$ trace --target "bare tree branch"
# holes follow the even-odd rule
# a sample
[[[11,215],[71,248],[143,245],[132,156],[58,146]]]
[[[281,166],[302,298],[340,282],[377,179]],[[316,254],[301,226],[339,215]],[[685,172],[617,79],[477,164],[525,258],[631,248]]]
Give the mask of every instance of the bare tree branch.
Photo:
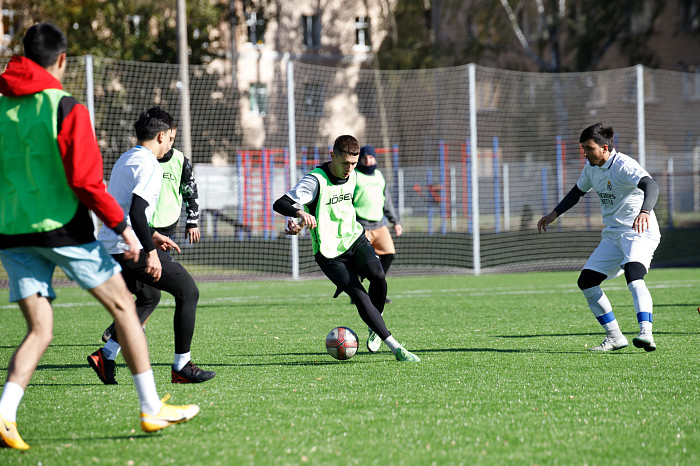
[[[501,0],[501,4],[505,10],[517,39],[530,57],[537,62],[540,67],[544,70],[550,72],[553,70],[545,63],[543,59],[532,50],[528,42],[517,21],[517,17],[510,6],[507,0]],[[541,6],[541,3],[537,6]]]

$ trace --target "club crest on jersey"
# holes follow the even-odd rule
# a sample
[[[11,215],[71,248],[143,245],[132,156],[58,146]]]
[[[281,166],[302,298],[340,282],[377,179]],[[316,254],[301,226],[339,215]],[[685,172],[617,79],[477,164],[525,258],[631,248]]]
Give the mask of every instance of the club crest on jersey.
[[[607,189],[608,191],[612,191],[613,187],[610,181],[611,180],[607,180]]]

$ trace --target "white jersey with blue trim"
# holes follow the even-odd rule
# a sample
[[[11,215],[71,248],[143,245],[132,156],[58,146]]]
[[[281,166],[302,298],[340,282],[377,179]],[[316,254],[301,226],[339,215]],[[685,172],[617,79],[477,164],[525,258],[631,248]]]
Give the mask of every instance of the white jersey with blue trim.
[[[644,192],[636,186],[642,178],[650,175],[638,162],[626,155],[613,150],[608,159],[603,166],[592,166],[588,162],[585,166],[577,183],[578,188],[584,192],[594,190],[598,195],[600,202],[602,216],[605,227],[602,233],[602,237],[615,237],[622,233],[634,232],[633,225],[635,219],[639,215],[644,198]],[[649,216],[649,228],[644,232],[644,236],[659,240],[660,236],[658,223],[653,210]]]

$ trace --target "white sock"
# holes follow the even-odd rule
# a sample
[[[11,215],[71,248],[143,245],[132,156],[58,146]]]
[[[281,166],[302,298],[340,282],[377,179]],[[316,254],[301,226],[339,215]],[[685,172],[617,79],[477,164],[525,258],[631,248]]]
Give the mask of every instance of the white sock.
[[[115,360],[121,349],[120,344],[110,338],[102,349],[103,355],[109,360]]]
[[[189,352],[180,354],[175,353],[173,367],[175,371],[180,371],[191,359],[191,352]]]
[[[138,395],[141,409],[141,412],[151,415],[156,415],[160,413],[163,405],[158,396],[152,369],[148,371],[138,374],[132,375]]]
[[[401,345],[396,341],[392,335],[391,335],[384,340],[383,340],[385,344],[389,347],[392,352],[393,353],[397,353],[396,352]]]
[[[8,422],[16,422],[16,415],[18,407],[24,395],[24,391],[17,383],[7,381],[3,389],[2,395],[0,398],[0,415]]]
[[[653,319],[653,303],[651,295],[643,279],[633,281],[628,284],[628,288],[632,295],[635,309],[640,327],[640,331],[646,331],[651,332],[651,330]]]
[[[617,338],[623,336],[620,330],[612,309],[612,307],[606,295],[604,294],[599,286],[595,286],[581,291],[585,297],[592,312],[603,328],[608,336]]]

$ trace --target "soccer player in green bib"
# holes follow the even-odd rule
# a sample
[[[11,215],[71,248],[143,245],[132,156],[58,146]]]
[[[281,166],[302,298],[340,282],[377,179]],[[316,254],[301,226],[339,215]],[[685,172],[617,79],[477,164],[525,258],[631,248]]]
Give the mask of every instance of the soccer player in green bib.
[[[148,224],[161,234],[172,238],[180,218],[183,204],[186,211],[186,236],[191,244],[199,242],[201,235],[198,225],[199,219],[199,210],[197,185],[193,175],[192,165],[187,157],[178,149],[172,148],[158,161],[163,171],[163,182],[157,206],[152,220]],[[172,128],[174,138],[178,129]]]
[[[355,169],[357,165],[360,149],[357,139],[349,135],[344,135],[337,138],[330,154],[331,160],[319,166],[302,178],[298,184],[275,202],[273,209],[281,215],[301,219],[298,223],[290,219],[285,232],[289,235],[298,235],[306,226],[310,233],[315,260],[326,276],[339,288],[348,294],[357,308],[360,317],[371,329],[367,344],[368,350],[373,353],[379,350],[381,340],[389,347],[397,360],[403,362],[419,362],[420,358],[398,343],[388,330],[382,317],[387,291],[385,276],[380,260],[363,232],[363,228],[357,220],[353,199],[357,179]],[[369,279],[369,289],[365,290],[359,278]]]

